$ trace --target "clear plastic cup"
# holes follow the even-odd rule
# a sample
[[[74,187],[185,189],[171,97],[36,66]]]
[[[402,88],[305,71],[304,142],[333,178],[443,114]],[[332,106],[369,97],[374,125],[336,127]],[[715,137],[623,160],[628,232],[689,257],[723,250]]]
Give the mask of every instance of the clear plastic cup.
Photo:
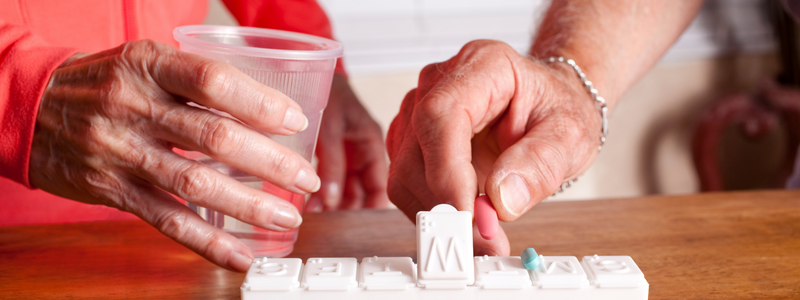
[[[341,44],[332,40],[304,34],[276,30],[244,27],[218,26],[182,26],[172,32],[182,51],[203,56],[230,64],[256,80],[285,94],[300,105],[309,122],[308,129],[292,136],[285,136],[265,134],[275,141],[295,151],[310,161],[314,153],[322,115],[328,101],[336,60],[343,52]],[[286,232],[276,232],[253,226],[212,210],[187,204],[211,224],[239,238],[253,250],[256,256],[281,257],[291,252],[298,233],[297,229]],[[226,164],[218,162],[198,152],[186,152],[186,157],[199,161],[251,187],[259,189],[291,202],[302,213],[305,197],[276,187],[265,181]],[[221,115],[232,117],[224,112],[211,110]]]

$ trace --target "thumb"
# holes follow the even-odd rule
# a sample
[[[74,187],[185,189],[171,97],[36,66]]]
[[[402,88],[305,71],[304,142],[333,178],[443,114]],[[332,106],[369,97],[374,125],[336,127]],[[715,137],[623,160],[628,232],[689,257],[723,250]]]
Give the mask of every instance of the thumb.
[[[597,145],[591,142],[593,136],[579,123],[558,116],[554,116],[536,125],[520,139],[502,152],[494,164],[487,178],[485,188],[498,214],[499,219],[506,222],[515,220],[544,199],[557,191],[565,179],[572,179],[586,170],[597,153]]]

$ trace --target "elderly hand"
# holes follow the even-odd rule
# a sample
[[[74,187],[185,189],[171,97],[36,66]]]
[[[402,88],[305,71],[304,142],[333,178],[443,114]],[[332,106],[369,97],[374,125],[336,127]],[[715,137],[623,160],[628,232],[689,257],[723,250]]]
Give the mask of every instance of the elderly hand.
[[[593,101],[571,68],[563,64],[548,64],[526,58],[504,43],[484,40],[469,43],[454,57],[442,63],[427,65],[420,74],[418,88],[409,92],[403,101],[400,112],[391,125],[388,135],[387,146],[391,160],[388,190],[390,198],[412,221],[417,211],[430,209],[440,203],[448,203],[463,211],[472,211],[478,193],[487,193],[497,211],[499,219],[506,222],[515,220],[545,198],[553,194],[565,179],[572,179],[587,170],[597,153],[600,137],[600,117]],[[475,232],[475,255],[509,255],[508,239],[502,229],[495,239],[484,240]]]
[[[322,182],[321,190],[310,197],[306,208],[311,212],[322,208],[326,210],[372,208],[384,208],[388,206],[389,201],[386,191],[388,172],[383,139],[381,129],[358,100],[345,77],[337,74],[333,80],[330,99],[323,116],[316,153],[319,159],[318,173]]]
[[[30,177],[33,185],[53,194],[91,204],[102,204],[133,213],[173,239],[222,267],[246,271],[253,257],[252,252],[239,240],[207,223],[194,212],[172,197],[171,193],[189,202],[216,210],[253,225],[283,232],[301,225],[301,217],[293,205],[275,196],[248,187],[207,166],[174,153],[172,147],[201,152],[290,191],[302,194],[316,191],[321,184],[311,164],[291,150],[276,143],[254,129],[274,134],[291,135],[304,129],[308,122],[296,103],[283,94],[256,81],[227,64],[181,52],[171,47],[151,41],[128,42],[118,48],[91,55],[76,55],[54,71],[41,103],[30,159]],[[251,127],[202,109],[189,106],[188,101],[229,113]]]

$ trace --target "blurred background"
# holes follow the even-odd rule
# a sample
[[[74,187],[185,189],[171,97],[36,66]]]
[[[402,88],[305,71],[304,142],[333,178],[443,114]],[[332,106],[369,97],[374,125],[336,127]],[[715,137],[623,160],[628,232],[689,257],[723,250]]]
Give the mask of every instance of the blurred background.
[[[765,122],[747,122],[747,115],[729,118],[710,133],[698,123],[714,104],[732,95],[756,98],[759,84],[766,78],[775,78],[781,70],[780,44],[775,31],[774,3],[764,0],[709,0],[691,25],[655,68],[651,71],[626,94],[611,115],[608,141],[591,169],[571,188],[551,200],[576,200],[656,194],[683,194],[701,192],[701,178],[693,160],[714,161],[712,176],[723,177],[709,180],[720,181],[716,189],[747,189],[777,187],[775,178],[787,165],[793,154],[785,123],[779,118]],[[454,55],[466,42],[476,39],[492,39],[504,41],[522,53],[526,52],[539,22],[550,2],[539,0],[401,0],[383,1],[363,0],[318,0],[331,18],[335,37],[345,45],[345,66],[350,75],[350,81],[361,100],[382,127],[385,133],[405,94],[417,85],[418,72],[427,64],[445,60]],[[236,25],[235,21],[218,0],[212,0],[206,24]],[[714,140],[710,152],[692,146],[692,141],[699,138],[700,142]],[[744,129],[744,123],[750,124],[749,131]]]

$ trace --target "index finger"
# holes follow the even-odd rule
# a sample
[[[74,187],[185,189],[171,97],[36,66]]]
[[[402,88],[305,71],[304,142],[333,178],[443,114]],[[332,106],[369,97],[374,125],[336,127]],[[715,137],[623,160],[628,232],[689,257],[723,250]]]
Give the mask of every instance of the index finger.
[[[255,80],[229,64],[173,49],[165,54],[155,56],[149,69],[149,74],[160,88],[170,93],[184,97],[204,106],[225,112],[255,128],[270,133],[288,135],[303,131],[308,125],[308,121],[299,105],[287,96],[282,93]]]
[[[507,106],[514,93],[514,72],[510,65],[504,63],[505,57],[501,55],[500,60],[486,58],[488,52],[496,52],[497,48],[493,43],[480,42],[465,47],[459,55],[429,72],[442,72],[439,82],[431,87],[419,102],[413,112],[412,119],[413,128],[422,149],[428,186],[440,202],[452,204],[459,210],[472,211],[474,199],[478,193],[477,175],[473,163],[471,139],[478,133],[500,116]],[[420,77],[420,85],[425,81],[425,72]]]

